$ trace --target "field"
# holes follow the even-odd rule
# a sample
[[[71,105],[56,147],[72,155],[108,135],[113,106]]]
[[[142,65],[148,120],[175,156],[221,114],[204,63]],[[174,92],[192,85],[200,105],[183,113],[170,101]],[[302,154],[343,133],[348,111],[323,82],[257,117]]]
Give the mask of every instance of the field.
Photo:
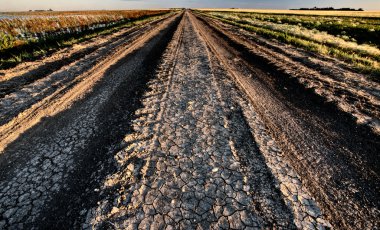
[[[364,17],[376,17],[374,18],[380,17],[380,11],[324,11],[312,10],[314,11],[306,10],[284,10],[262,9],[238,9],[240,8],[234,9],[225,9],[217,8],[219,9],[206,8],[202,8],[204,9],[199,9],[197,10],[204,11],[213,11],[234,12],[240,12],[257,13],[272,14],[301,15],[306,15],[327,16],[343,16]]]
[[[380,43],[380,18],[345,17],[329,16],[314,16],[259,13],[211,12],[208,14],[230,24],[235,25],[270,39],[274,38],[281,42],[305,49],[306,50],[336,58],[351,65],[360,72],[372,74],[376,80],[380,75],[380,51],[379,47]]]
[[[2,14],[2,18],[0,18],[0,68],[8,68],[24,61],[31,60],[43,56],[48,52],[92,38],[100,34],[111,33],[125,27],[129,27],[141,21],[153,16],[158,16],[170,12],[167,10],[153,10],[151,11],[85,11],[63,12],[26,12]]]
[[[379,187],[380,117],[380,15],[375,12],[318,12],[242,10],[184,9],[137,11],[35,12],[8,13],[0,19],[1,42],[0,95],[0,229],[108,229],[376,229],[380,227]]]

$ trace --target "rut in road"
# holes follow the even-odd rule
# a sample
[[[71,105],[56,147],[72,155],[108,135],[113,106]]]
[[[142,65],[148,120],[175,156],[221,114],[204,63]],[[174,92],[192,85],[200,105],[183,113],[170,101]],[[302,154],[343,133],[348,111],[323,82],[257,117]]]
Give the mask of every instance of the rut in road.
[[[221,26],[204,18],[197,16],[200,29],[220,60],[227,66],[235,81],[244,92],[257,112],[263,120],[271,135],[281,147],[285,157],[301,177],[303,183],[313,195],[334,227],[341,228],[371,229],[379,227],[379,183],[377,160],[380,147],[379,137],[371,132],[368,128],[357,126],[352,118],[335,107],[330,105],[314,92],[307,89],[291,75],[271,64],[275,62],[287,65],[285,59],[259,45],[255,40],[246,41],[243,37],[233,35]],[[271,58],[261,58],[260,53],[264,50],[267,54],[271,53]],[[309,72],[303,74],[299,72],[301,76],[308,76]]]
[[[138,111],[139,118],[134,121],[135,133],[129,135],[124,139],[130,145],[114,156],[119,165],[116,173],[109,176],[101,190],[107,196],[98,205],[88,212],[87,220],[83,228],[145,228],[161,229],[166,227],[173,229],[181,228],[202,229],[283,228],[287,229],[306,228],[331,227],[293,169],[283,158],[280,150],[266,132],[263,124],[248,102],[244,99],[219,62],[211,52],[197,29],[193,18],[186,12],[176,33],[166,52],[156,79],[150,82],[151,91],[145,94],[144,108]]]
[[[161,18],[152,22],[110,35],[108,37],[98,38],[88,44],[81,44],[81,46],[96,48],[93,52],[88,54],[81,58],[82,55],[73,55],[80,56],[73,60],[69,57],[70,65],[64,65],[68,60],[61,57],[61,54],[56,54],[36,64],[30,63],[30,67],[25,71],[23,66],[8,71],[0,83],[0,87],[9,92],[6,96],[0,99],[0,137],[0,152],[21,134],[37,123],[39,117],[44,116],[51,115],[53,111],[57,111],[56,107],[62,107],[61,102],[60,105],[52,106],[56,98],[63,94],[74,95],[67,92],[81,81],[88,82],[94,82],[97,77],[92,77],[93,81],[85,80],[90,75],[104,72],[103,66],[107,68],[120,56],[129,49],[142,37],[149,31],[153,30],[166,18]],[[49,69],[47,75],[39,69]],[[56,60],[53,68],[50,59]],[[24,75],[27,78],[25,83],[22,79]],[[54,108],[47,112],[49,106]],[[83,89],[76,89],[81,93]],[[79,48],[79,53],[84,50]],[[75,52],[76,48],[73,47],[74,51],[67,52]],[[16,81],[18,85],[11,83]],[[92,88],[90,85],[86,88]],[[66,101],[72,101],[67,98]],[[62,64],[63,68],[59,68]]]
[[[170,40],[180,19],[179,14],[162,22],[155,28],[142,35],[138,39],[114,54],[111,63],[105,62],[104,72],[96,71],[94,75],[86,76],[76,85],[59,97],[54,97],[57,106],[50,104],[46,106],[41,106],[39,113],[49,114],[49,105],[58,110],[64,105],[63,112],[45,118],[5,148],[0,157],[0,229],[5,228],[17,229],[30,228],[50,229],[77,228],[83,214],[83,210],[96,204],[97,194],[94,190],[102,179],[102,175],[109,173],[114,169],[109,160],[125,134],[130,128],[129,122],[134,112],[140,105],[139,99],[144,91],[148,80],[152,76],[162,54]],[[67,106],[68,99],[77,101],[71,107]],[[90,92],[86,87],[93,88]]]

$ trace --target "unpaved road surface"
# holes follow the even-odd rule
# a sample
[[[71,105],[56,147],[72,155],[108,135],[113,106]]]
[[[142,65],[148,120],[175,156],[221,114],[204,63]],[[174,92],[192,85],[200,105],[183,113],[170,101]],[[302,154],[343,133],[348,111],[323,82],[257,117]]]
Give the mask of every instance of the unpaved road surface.
[[[378,134],[368,125],[358,124],[348,111],[328,102],[328,97],[307,89],[302,81],[295,81],[286,70],[271,68],[272,64],[283,59],[269,60],[270,48],[236,29],[191,11],[187,11],[146,22],[141,25],[93,40],[40,62],[3,72],[0,105],[0,229],[149,229],[329,229],[379,229],[379,172],[378,155],[380,143]],[[375,117],[378,109],[364,106]],[[304,71],[309,66],[298,63]],[[374,83],[371,93],[379,86]],[[322,89],[334,93],[327,86]]]

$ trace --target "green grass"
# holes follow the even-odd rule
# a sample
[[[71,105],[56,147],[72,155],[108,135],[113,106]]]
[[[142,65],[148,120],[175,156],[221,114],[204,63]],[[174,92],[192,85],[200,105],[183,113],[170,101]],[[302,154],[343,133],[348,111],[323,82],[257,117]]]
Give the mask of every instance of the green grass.
[[[234,14],[244,17],[248,17],[257,20],[283,24],[295,25],[299,25],[308,29],[315,29],[319,31],[324,31],[332,35],[341,37],[351,41],[355,41],[359,44],[371,44],[380,47],[380,18],[372,17],[337,16],[327,16],[305,15],[274,14],[262,13],[240,12],[235,12]],[[222,14],[227,12],[218,12]]]
[[[376,78],[380,75],[380,71],[379,62],[368,56],[359,52],[349,51],[314,41],[309,40],[304,38],[300,36],[296,36],[292,35],[279,31],[272,30],[262,27],[249,24],[243,20],[232,20],[219,17],[208,14],[208,16],[215,18],[221,21],[231,25],[237,26],[245,30],[250,31],[269,39],[275,39],[283,43],[289,44],[312,52],[333,57],[343,61],[349,64],[359,72],[376,76]]]
[[[319,31],[310,31],[304,28],[304,30],[297,30],[297,32],[291,31],[287,32],[286,30],[290,26],[286,25],[273,24],[277,26],[277,28],[273,28],[273,26],[265,25],[258,25],[257,23],[251,22],[243,19],[241,20],[235,20],[236,23],[246,24],[275,31],[284,33],[288,36],[289,35],[304,40],[334,48],[334,49],[342,51],[346,53],[355,54],[359,57],[366,59],[372,59],[375,61],[380,61],[380,53],[378,49],[374,47],[368,46],[360,46],[355,43],[350,41],[348,42],[343,39],[319,33]],[[282,26],[285,26],[285,32]],[[297,25],[296,28],[300,28]],[[223,19],[228,19],[227,17]],[[318,36],[314,35],[318,34]]]

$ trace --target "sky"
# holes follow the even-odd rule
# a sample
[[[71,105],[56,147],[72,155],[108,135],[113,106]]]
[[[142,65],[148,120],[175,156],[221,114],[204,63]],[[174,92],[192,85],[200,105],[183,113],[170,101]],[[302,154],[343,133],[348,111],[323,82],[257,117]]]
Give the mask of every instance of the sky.
[[[362,8],[366,10],[380,10],[380,0],[0,0],[0,12],[5,11],[23,11],[41,9],[66,10],[81,10],[124,9],[135,9],[158,8],[182,7],[191,8],[249,8],[272,9],[285,9],[305,7],[329,7],[331,6],[337,8],[345,7],[356,8]]]

